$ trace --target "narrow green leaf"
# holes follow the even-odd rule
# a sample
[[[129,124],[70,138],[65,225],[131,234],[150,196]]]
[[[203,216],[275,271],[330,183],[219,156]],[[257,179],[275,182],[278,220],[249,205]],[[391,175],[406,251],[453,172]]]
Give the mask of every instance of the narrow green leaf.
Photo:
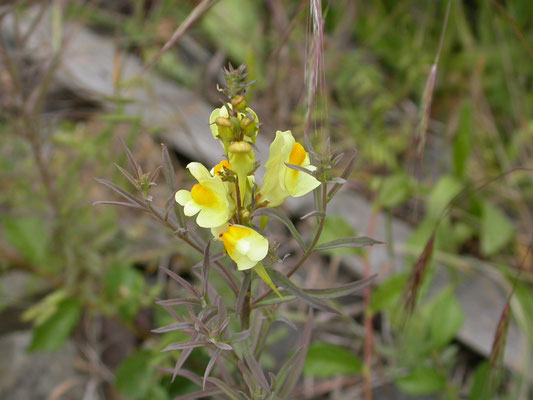
[[[6,217],[2,218],[4,236],[7,242],[29,261],[39,266],[43,266],[46,262],[48,258],[49,235],[44,222],[43,218],[30,216],[28,217]]]
[[[321,251],[338,248],[360,248],[384,243],[368,237],[362,237],[354,237],[342,238],[318,245],[314,250]]]
[[[494,206],[487,202],[485,202],[483,206],[481,225],[481,250],[483,254],[488,256],[493,255],[500,251],[514,236],[514,228],[512,224],[504,213]]]
[[[445,175],[440,178],[428,197],[427,202],[427,216],[438,218],[442,212],[453,198],[460,192],[463,186],[457,179],[451,176]]]
[[[69,336],[77,324],[80,318],[82,310],[81,304],[78,299],[69,298],[64,300],[59,304],[55,313],[42,324],[34,329],[32,341],[29,347],[29,351],[54,351],[59,349]]]
[[[272,269],[271,272],[271,276],[274,283],[285,288],[291,293],[313,307],[320,310],[329,312],[337,314],[340,314],[340,312],[329,306],[318,299],[311,296],[298,287],[288,278],[276,270]]]
[[[258,275],[282,300],[284,298],[283,297],[280,293],[277,288],[272,281],[269,275],[264,266],[260,261],[254,268],[254,270]]]
[[[489,361],[484,361],[477,367],[473,375],[473,381],[472,386],[470,392],[469,400],[484,400],[488,399],[492,397],[492,392],[493,386],[490,381],[491,369]]]
[[[390,277],[385,281],[379,285],[377,289],[373,291],[370,307],[371,311],[375,313],[390,309],[397,304],[403,291],[407,275],[404,273],[402,274],[394,275]]]
[[[470,155],[471,151],[470,135],[473,133],[472,114],[472,107],[468,104],[464,104],[461,109],[459,123],[458,131],[455,136],[453,143],[453,162],[454,172],[459,179],[463,179],[466,173],[468,159]]]
[[[271,216],[277,219],[281,222],[287,227],[291,234],[299,244],[304,252],[306,249],[305,243],[303,239],[298,231],[290,219],[280,211],[276,209],[272,208],[261,208],[255,212],[256,215],[267,216]]]
[[[143,399],[147,398],[148,393],[151,387],[154,373],[154,370],[150,363],[152,356],[150,352],[146,350],[138,350],[121,363],[117,370],[115,378],[115,386],[118,390],[129,398],[134,399]]]
[[[454,294],[452,287],[442,291],[428,306],[428,310],[430,321],[430,336],[433,346],[438,347],[442,347],[451,341],[459,331],[465,319],[465,316],[460,304]]]
[[[381,207],[386,208],[390,208],[398,206],[404,203],[408,199],[412,192],[413,186],[410,177],[403,173],[397,173],[399,174],[392,175],[384,179],[381,185],[376,203]]]
[[[402,391],[407,394],[416,396],[434,394],[444,389],[446,382],[446,378],[439,372],[429,367],[419,366],[414,369],[409,375],[396,379],[396,383],[400,389]]]
[[[304,292],[313,297],[327,299],[337,298],[352,294],[365,287],[371,283],[375,279],[376,275],[370,276],[372,277],[336,287],[320,289],[302,289]],[[256,304],[256,307],[278,304],[290,301],[297,298],[284,289],[281,293],[282,297],[272,295],[264,299],[260,302]]]
[[[329,378],[341,375],[353,375],[362,372],[362,364],[360,359],[341,346],[325,343],[317,342],[310,345],[305,363],[303,372],[305,376],[320,378]]]

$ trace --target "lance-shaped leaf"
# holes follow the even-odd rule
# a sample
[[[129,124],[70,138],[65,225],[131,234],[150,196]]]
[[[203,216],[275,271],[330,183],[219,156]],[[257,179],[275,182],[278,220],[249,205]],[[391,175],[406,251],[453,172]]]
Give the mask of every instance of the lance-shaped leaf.
[[[128,207],[142,210],[146,210],[146,208],[132,203],[127,202],[111,201],[107,201],[103,200],[105,201],[96,201],[91,204],[94,205],[111,205]]]
[[[346,181],[352,171],[355,164],[357,160],[357,155],[358,155],[357,151],[353,151],[353,152],[347,165],[343,171],[340,177],[344,182],[340,181],[334,183],[334,184],[329,191],[327,195],[327,202],[329,202],[335,195]]]
[[[174,299],[160,300],[156,300],[156,304],[163,306],[172,306],[196,304],[201,304],[200,300],[193,298],[172,298]]]
[[[271,270],[271,275],[273,282],[280,286],[284,287],[288,291],[295,296],[299,298],[305,302],[313,307],[323,311],[332,312],[330,313],[340,314],[340,312],[321,301],[311,296],[297,286],[285,276],[279,272],[275,270]]]
[[[254,270],[258,275],[282,300],[284,298],[283,297],[278,290],[274,284],[264,266],[260,261],[254,268]]]
[[[289,168],[302,172],[303,172],[315,178],[317,178],[315,172],[304,167],[292,164],[286,162],[285,165]]]
[[[276,376],[274,390],[275,393],[279,394],[279,397],[283,399],[288,398],[302,373],[304,364],[307,354],[309,348],[311,335],[313,316],[312,308],[309,308],[308,316],[302,335],[301,343],[299,347],[292,357],[285,363]]]
[[[180,369],[176,374],[177,376],[181,376],[196,384],[197,386],[201,386],[202,385],[202,381],[201,377],[191,371],[190,371],[186,369]],[[160,371],[167,373],[174,373],[173,369],[157,366],[155,368]]]
[[[192,352],[194,348],[188,348],[181,353],[179,358],[175,365],[173,370],[172,373],[172,381],[173,383],[175,379],[181,372],[182,367]],[[193,342],[197,340],[200,334],[195,332],[190,338],[190,341]],[[201,381],[199,378],[197,383],[200,387]]]
[[[322,211],[318,210],[315,210],[308,213],[301,217],[300,216],[300,220],[303,220],[313,216],[320,217],[322,217],[326,214]]]
[[[151,331],[151,332],[156,333],[164,333],[179,330],[194,329],[194,324],[189,322],[177,322],[179,323],[174,323],[163,327],[152,330]]]
[[[342,297],[348,295],[353,294],[367,286],[375,279],[377,275],[373,275],[368,278],[357,281],[336,287],[320,289],[301,289],[307,294],[312,297],[322,299],[329,299]],[[297,297],[285,291],[282,291],[282,298],[272,295],[255,304],[256,307],[268,306],[269,305],[278,304],[293,300]]]
[[[262,368],[250,350],[250,346],[244,344],[243,349],[243,355],[247,365],[248,365],[250,371],[255,379],[267,393],[270,393],[271,391],[264,373]]]
[[[222,350],[229,351],[233,350],[233,347],[230,345],[229,344],[218,341],[215,341],[214,343],[216,347]]]
[[[244,331],[238,332],[231,335],[230,341],[232,344],[236,344],[241,342],[247,339],[250,335],[250,330],[246,330]]]
[[[419,291],[427,271],[434,245],[435,235],[434,231],[426,244],[424,249],[412,268],[407,279],[404,291],[404,304],[408,316],[414,311]]]
[[[287,216],[280,211],[274,208],[262,208],[253,213],[256,215],[262,215],[271,216],[277,219],[281,222],[287,227],[291,234],[300,245],[303,251],[307,250],[306,249],[305,243],[303,239],[293,223]]]
[[[221,390],[229,399],[234,400],[241,400],[241,398],[238,393],[231,388],[231,387],[221,380],[213,377],[211,377],[206,380],[211,384],[212,384]]]
[[[188,341],[190,342],[185,342],[175,343],[168,346],[161,351],[165,352],[177,350],[185,350],[192,349],[200,347],[204,347],[210,344],[210,342],[206,341],[194,341],[196,342]]]
[[[204,373],[202,388],[205,390],[208,377],[209,377],[210,373],[214,366],[216,362],[216,361],[222,352],[223,351],[221,348],[217,348],[214,352],[208,364]]]
[[[128,162],[131,169],[134,173],[136,178],[139,179],[143,175],[142,170],[140,166],[136,161],[133,156],[130,150],[123,139],[121,138],[120,137],[120,142],[127,156]]]
[[[139,184],[136,180],[129,172],[124,169],[119,165],[115,163],[115,166],[123,176],[125,176],[132,185],[138,190],[140,190],[140,188]]]
[[[113,183],[105,179],[97,178],[94,179],[99,183],[104,185],[111,189],[131,203],[139,206],[144,209],[146,208],[143,203],[142,201]]]
[[[176,190],[175,179],[175,172],[173,164],[169,154],[167,146],[161,144],[162,148],[163,170],[163,174],[168,187],[171,192],[173,192]]]
[[[221,393],[221,390],[217,388],[209,388],[204,390],[191,393],[179,396],[174,398],[174,400],[193,400],[203,398],[212,398],[217,395]]]
[[[181,277],[172,271],[164,267],[160,266],[161,269],[174,280],[179,284],[185,288],[192,294],[196,297],[200,297],[198,291],[191,284]]]
[[[321,244],[316,246],[315,250],[320,251],[332,249],[337,248],[360,248],[384,243],[368,237],[363,236],[361,237],[350,237],[337,239],[326,243]]]

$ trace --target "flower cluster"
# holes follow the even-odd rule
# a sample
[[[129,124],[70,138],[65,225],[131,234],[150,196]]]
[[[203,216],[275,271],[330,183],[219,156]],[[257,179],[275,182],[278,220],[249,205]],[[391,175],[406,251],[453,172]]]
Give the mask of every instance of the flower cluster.
[[[187,167],[198,183],[193,186],[191,190],[179,190],[175,196],[176,202],[183,206],[185,215],[190,216],[197,215],[196,222],[200,227],[210,228],[215,240],[221,240],[228,255],[236,263],[238,270],[245,270],[256,267],[262,267],[261,261],[266,257],[269,251],[269,243],[253,223],[253,212],[259,208],[280,206],[288,196],[297,197],[305,195],[321,184],[316,178],[301,169],[313,172],[316,168],[310,164],[309,156],[302,145],[295,141],[291,131],[278,131],[271,145],[262,186],[257,186],[254,174],[258,167],[253,146],[260,127],[259,120],[256,113],[246,105],[244,94],[237,94],[221,107],[213,111],[210,117],[210,124],[213,137],[220,141],[224,149],[226,158],[210,170],[198,162],[191,162]]]

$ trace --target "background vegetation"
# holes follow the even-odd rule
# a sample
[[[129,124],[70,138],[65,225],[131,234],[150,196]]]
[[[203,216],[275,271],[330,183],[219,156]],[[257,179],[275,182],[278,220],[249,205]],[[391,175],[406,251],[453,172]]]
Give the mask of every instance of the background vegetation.
[[[133,187],[113,164],[126,168],[128,161],[118,140],[122,137],[146,172],[162,164],[159,144],[165,137],[158,126],[147,126],[142,116],[126,112],[131,100],[121,94],[124,88],[159,74],[218,108],[221,66],[246,64],[255,83],[248,97],[263,124],[261,131],[272,139],[275,129],[291,129],[299,139],[309,125],[316,148],[323,149],[329,135],[332,150],[358,149],[358,161],[344,188],[372,205],[366,234],[372,236],[378,215],[384,215],[388,257],[405,261],[406,272],[380,275],[370,298],[352,297],[344,306],[350,310],[342,320],[319,319],[307,357],[297,398],[358,398],[365,380],[372,382],[375,398],[395,398],[397,389],[406,395],[453,399],[526,399],[533,396],[529,371],[533,341],[533,268],[530,248],[533,219],[533,121],[530,114],[533,106],[533,8],[529,1],[463,0],[425,2],[409,1],[254,1],[222,0],[204,12],[169,51],[137,82],[124,82],[116,72],[112,98],[94,98],[62,85],[57,73],[64,47],[68,45],[67,25],[92,30],[117,45],[116,66],[121,55],[134,55],[146,66],[199,4],[193,0],[122,0],[110,2],[52,1],[23,2],[0,6],[2,27],[0,85],[0,269],[4,283],[0,299],[2,333],[31,328],[30,352],[59,351],[71,336],[80,350],[80,357],[94,367],[90,373],[102,398],[167,399],[199,389],[182,378],[174,381],[155,367],[171,367],[180,353],[159,353],[167,344],[180,340],[179,333],[155,334],[149,331],[172,322],[154,300],[177,296],[178,289],[157,267],[170,266],[187,277],[200,258],[136,210],[91,205],[110,194],[93,179],[101,176],[124,187]],[[483,355],[455,338],[468,317],[456,294],[466,271],[495,279],[506,301],[492,321],[493,348]],[[312,259],[319,273],[300,277],[309,287],[330,274],[351,275],[346,258],[368,265],[369,253],[350,250],[328,251]],[[309,7],[322,7],[324,30],[316,100],[308,117],[309,75],[314,72],[307,45],[318,37],[312,32]],[[26,46],[34,32],[31,25],[18,33],[7,27],[14,21],[48,21],[55,48],[50,54],[35,57]],[[279,354],[290,351],[290,328],[280,323],[268,338],[269,355],[260,361],[275,371]],[[501,364],[510,320],[525,338],[523,360],[519,365]],[[355,233],[344,215],[331,215],[326,222],[325,240]],[[180,188],[190,184],[182,167],[190,157],[168,143]],[[413,227],[406,243],[396,241],[390,226],[399,219]],[[188,366],[201,374],[209,358],[195,350]],[[301,306],[285,308],[283,317],[299,325],[304,321]],[[431,289],[439,270],[447,270],[452,278],[442,287]],[[9,282],[17,273],[24,277],[24,287],[13,294]],[[152,195],[164,204],[163,177],[159,177]],[[403,318],[408,297],[414,298],[407,323]],[[188,104],[175,104],[177,114]]]

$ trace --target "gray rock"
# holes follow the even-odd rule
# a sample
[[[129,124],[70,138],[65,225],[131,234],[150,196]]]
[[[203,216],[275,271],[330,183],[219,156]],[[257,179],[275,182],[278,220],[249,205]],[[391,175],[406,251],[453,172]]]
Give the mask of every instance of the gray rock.
[[[2,399],[31,400],[51,399],[50,395],[56,390],[57,395],[63,389],[65,390],[61,396],[55,397],[57,400],[76,399],[82,398],[87,378],[79,374],[76,370],[74,361],[77,355],[76,349],[73,343],[69,341],[59,351],[51,353],[28,353],[26,350],[31,340],[31,332],[27,331],[9,333],[0,338],[0,394]]]

